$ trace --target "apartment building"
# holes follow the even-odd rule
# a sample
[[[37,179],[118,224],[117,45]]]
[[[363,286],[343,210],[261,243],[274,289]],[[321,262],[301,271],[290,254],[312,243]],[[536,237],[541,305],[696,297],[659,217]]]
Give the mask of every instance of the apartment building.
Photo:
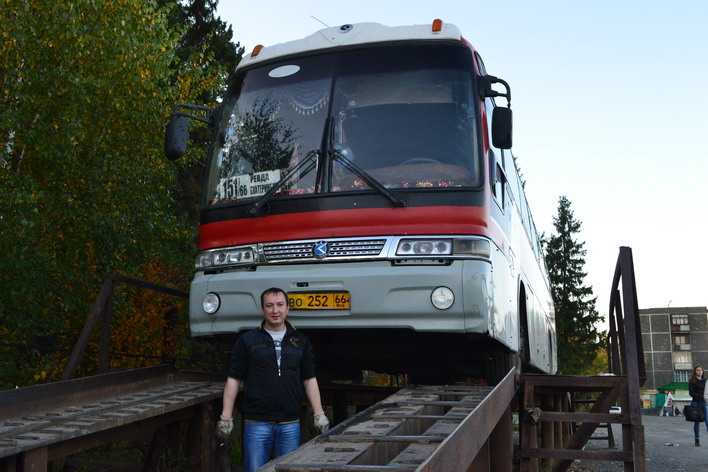
[[[653,389],[674,382],[687,382],[690,377],[694,365],[700,364],[708,368],[708,307],[664,307],[660,308],[639,309],[643,347],[647,378],[644,388]]]

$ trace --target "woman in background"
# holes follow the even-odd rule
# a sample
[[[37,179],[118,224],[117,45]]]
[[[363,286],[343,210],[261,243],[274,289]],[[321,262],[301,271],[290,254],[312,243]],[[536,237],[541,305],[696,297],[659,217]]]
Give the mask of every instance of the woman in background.
[[[692,398],[692,406],[697,406],[703,410],[704,421],[708,432],[708,415],[706,409],[706,396],[708,392],[705,387],[706,383],[706,379],[704,375],[704,370],[702,366],[698,365],[694,367],[693,374],[689,382],[689,394]],[[695,447],[700,446],[699,435],[700,422],[694,422]]]

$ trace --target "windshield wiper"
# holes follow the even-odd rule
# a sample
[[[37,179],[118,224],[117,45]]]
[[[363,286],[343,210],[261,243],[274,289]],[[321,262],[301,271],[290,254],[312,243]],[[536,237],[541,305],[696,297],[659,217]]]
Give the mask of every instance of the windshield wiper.
[[[272,200],[277,192],[284,187],[287,182],[303,168],[304,168],[307,163],[307,168],[303,171],[303,175],[309,173],[316,165],[316,161],[320,154],[320,150],[311,150],[305,154],[304,158],[283,177],[279,182],[274,185],[259,199],[250,207],[249,212],[250,215],[255,216],[259,214],[261,208],[267,203]]]
[[[395,193],[388,189],[366,171],[357,165],[348,158],[340,151],[336,149],[330,151],[334,160],[339,162],[350,171],[360,177],[371,187],[390,200],[395,207],[405,207],[406,203],[398,197]]]

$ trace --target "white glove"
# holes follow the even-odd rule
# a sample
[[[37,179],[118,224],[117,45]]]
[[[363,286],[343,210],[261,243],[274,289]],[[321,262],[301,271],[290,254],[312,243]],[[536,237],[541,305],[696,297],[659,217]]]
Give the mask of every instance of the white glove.
[[[320,431],[320,434],[324,434],[328,431],[330,424],[328,418],[323,412],[322,414],[318,414],[314,415],[314,424],[316,428]]]
[[[233,427],[233,418],[225,418],[221,415],[217,425],[217,436],[222,439],[228,438],[232,431]]]

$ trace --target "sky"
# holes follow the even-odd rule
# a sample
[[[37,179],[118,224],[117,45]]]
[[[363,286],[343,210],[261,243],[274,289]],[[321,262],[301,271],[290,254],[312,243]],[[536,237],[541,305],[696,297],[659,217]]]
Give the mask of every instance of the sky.
[[[607,314],[611,281],[620,245],[633,248],[639,307],[708,306],[708,150],[708,1],[535,1],[379,1],[261,0],[254,2],[220,0],[218,14],[233,27],[234,37],[249,53],[256,44],[269,45],[299,39],[325,27],[310,16],[334,27],[345,23],[376,22],[391,26],[431,23],[435,17],[456,25],[483,57],[488,73],[504,79],[511,84],[514,119],[514,151],[525,179],[527,196],[539,232],[552,233],[559,195],[567,196],[582,227],[579,239],[585,242],[587,283],[593,287],[599,313]]]

